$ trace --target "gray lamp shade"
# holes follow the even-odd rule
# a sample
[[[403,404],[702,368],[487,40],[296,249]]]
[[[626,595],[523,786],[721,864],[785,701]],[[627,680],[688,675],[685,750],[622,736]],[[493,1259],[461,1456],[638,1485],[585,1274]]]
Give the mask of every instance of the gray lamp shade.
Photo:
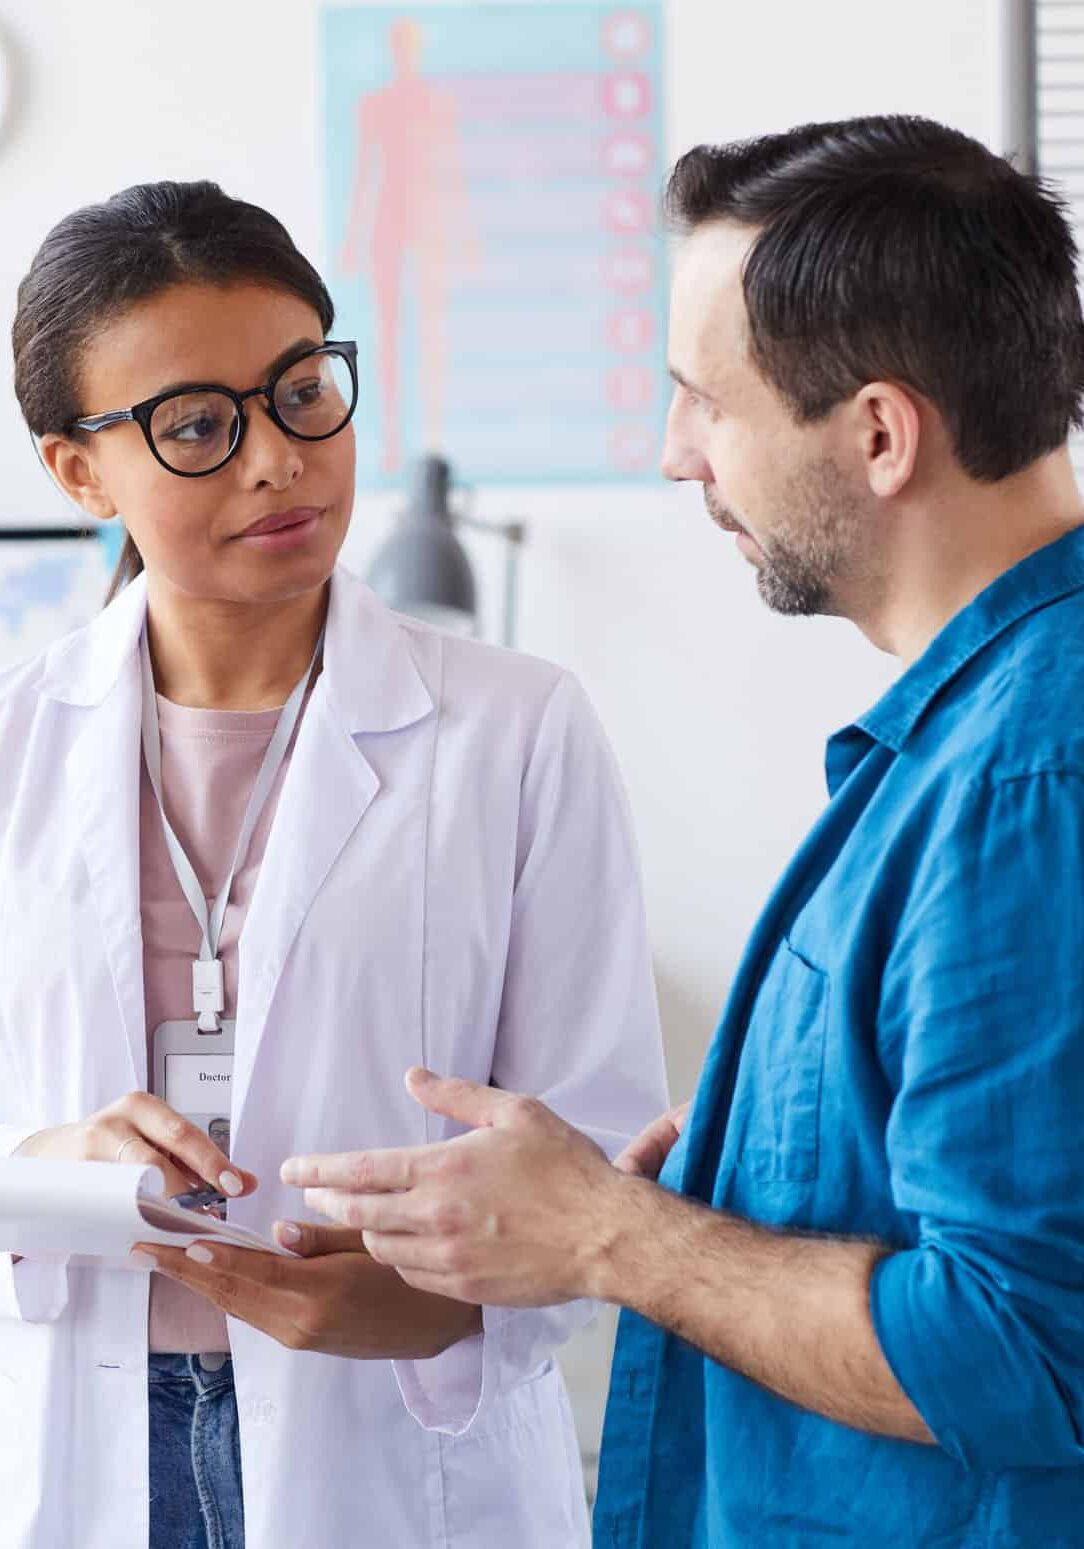
[[[377,551],[369,569],[367,581],[378,596],[392,608],[460,632],[473,632],[477,612],[475,579],[468,557],[453,531],[448,501],[451,468],[442,458],[427,457],[418,462],[411,497],[395,530]]]

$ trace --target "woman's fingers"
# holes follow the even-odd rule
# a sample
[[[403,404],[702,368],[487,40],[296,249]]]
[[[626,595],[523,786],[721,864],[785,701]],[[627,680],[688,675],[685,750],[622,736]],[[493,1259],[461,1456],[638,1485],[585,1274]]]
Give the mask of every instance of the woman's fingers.
[[[134,1093],[123,1099],[117,1110],[157,1151],[174,1158],[183,1167],[230,1198],[253,1192],[257,1181],[254,1176],[234,1167],[227,1156],[213,1143],[205,1132],[154,1096],[143,1093]]]
[[[107,1145],[113,1148],[111,1154],[103,1155],[97,1159],[119,1162],[129,1165],[153,1166],[159,1169],[163,1176],[166,1196],[171,1196],[191,1192],[192,1185],[185,1173],[169,1158],[156,1149],[134,1130],[129,1137],[123,1138],[113,1147],[113,1136],[108,1137]]]
[[[274,1237],[280,1246],[302,1257],[316,1257],[343,1252],[365,1252],[360,1231],[349,1227],[320,1225],[293,1221],[277,1221],[273,1229]]]

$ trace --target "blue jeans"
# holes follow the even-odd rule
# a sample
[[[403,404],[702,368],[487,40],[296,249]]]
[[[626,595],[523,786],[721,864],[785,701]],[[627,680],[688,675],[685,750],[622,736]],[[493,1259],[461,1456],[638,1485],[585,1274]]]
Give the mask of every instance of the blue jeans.
[[[150,1355],[149,1360],[150,1470],[150,1549],[245,1549],[238,1422],[231,1361],[227,1358],[218,1370],[203,1367],[199,1355]]]

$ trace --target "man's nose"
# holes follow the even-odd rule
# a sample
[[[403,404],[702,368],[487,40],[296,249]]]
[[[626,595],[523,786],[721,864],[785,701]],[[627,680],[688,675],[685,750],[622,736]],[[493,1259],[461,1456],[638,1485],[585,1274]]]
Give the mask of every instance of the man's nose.
[[[703,456],[685,440],[668,427],[661,459],[661,472],[666,479],[676,482],[693,481],[708,483],[712,482],[711,468]]]
[[[686,415],[682,411],[681,395],[676,390],[671,401],[667,418],[665,436],[660,466],[664,478],[675,482],[690,481],[711,482],[711,473],[709,465],[693,444]]]

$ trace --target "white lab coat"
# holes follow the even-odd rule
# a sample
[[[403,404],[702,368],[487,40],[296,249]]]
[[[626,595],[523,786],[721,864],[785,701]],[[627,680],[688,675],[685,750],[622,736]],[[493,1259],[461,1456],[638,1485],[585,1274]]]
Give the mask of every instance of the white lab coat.
[[[300,1195],[277,1182],[278,1164],[288,1153],[418,1144],[451,1132],[407,1097],[401,1076],[410,1063],[537,1094],[612,1152],[661,1109],[664,1091],[657,1018],[633,840],[610,753],[578,683],[553,665],[444,635],[390,613],[342,568],[333,579],[323,669],[303,721],[241,941],[232,1126],[234,1156],[263,1180],[255,1197],[231,1205],[231,1218],[266,1230],[275,1217],[302,1214]],[[291,1351],[231,1319],[249,1549],[564,1549],[588,1542],[570,1408],[551,1355],[591,1311],[579,1305],[543,1311],[485,1310],[484,1333],[429,1362],[364,1362]],[[78,1119],[147,1082],[138,875],[140,684],[137,643],[147,600],[140,580],[90,625],[0,681],[0,1155],[40,1128]],[[148,1542],[147,1277],[134,1271],[19,1264],[0,1254],[0,1546],[4,1549],[144,1549]]]

